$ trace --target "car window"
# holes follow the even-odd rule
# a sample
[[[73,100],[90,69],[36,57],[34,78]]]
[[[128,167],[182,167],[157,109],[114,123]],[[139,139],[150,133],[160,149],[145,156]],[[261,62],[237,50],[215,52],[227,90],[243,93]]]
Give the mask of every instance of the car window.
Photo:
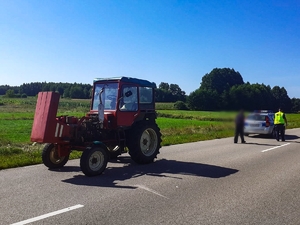
[[[266,115],[250,115],[246,118],[249,120],[260,121],[264,121],[266,117]]]

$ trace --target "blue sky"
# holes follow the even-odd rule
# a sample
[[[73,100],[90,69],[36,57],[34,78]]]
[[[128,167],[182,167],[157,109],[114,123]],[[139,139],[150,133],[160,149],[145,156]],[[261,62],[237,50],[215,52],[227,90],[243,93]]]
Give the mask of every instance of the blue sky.
[[[157,83],[164,82],[177,84],[188,94],[200,86],[202,76],[216,68],[228,67],[240,72],[245,82],[256,83],[263,83],[272,87],[276,85],[285,87],[290,97],[300,97],[300,1],[282,0],[265,1],[261,0],[202,0],[196,1],[152,0],[33,0],[0,0],[0,85],[19,85],[32,82],[64,82],[91,83],[95,77],[105,77],[126,76],[146,79]]]

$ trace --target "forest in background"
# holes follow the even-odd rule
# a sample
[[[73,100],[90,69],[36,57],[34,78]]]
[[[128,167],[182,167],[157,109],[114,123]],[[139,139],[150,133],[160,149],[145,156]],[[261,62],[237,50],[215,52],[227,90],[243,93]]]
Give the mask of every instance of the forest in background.
[[[182,90],[178,84],[170,84],[166,82],[161,82],[156,89],[155,96],[156,102],[174,102],[177,109],[205,110],[206,111],[229,110],[235,110],[242,109],[246,110],[263,109],[269,109],[276,110],[280,107],[287,112],[300,112],[300,98],[290,98],[285,88],[278,86],[270,87],[269,85],[254,83],[256,84],[245,83],[240,73],[231,68],[215,68],[209,73],[205,74],[199,84],[199,88],[192,92],[188,95]],[[92,85],[88,84],[76,83],[34,82],[30,83],[25,83],[19,86],[0,85],[0,95],[11,98],[15,97],[20,98],[25,98],[28,96],[35,96],[41,91],[57,91],[64,98],[87,99],[91,98],[92,89]]]

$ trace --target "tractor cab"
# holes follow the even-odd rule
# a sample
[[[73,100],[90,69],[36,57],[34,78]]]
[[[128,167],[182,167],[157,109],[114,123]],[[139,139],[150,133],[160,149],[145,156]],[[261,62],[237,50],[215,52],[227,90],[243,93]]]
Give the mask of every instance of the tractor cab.
[[[154,91],[156,87],[155,83],[144,80],[133,78],[121,77],[117,78],[95,79],[94,82],[92,102],[90,114],[98,114],[99,121],[104,123],[104,128],[110,128],[114,129],[117,127],[130,127],[138,119],[141,112],[144,116],[144,112],[155,112]]]

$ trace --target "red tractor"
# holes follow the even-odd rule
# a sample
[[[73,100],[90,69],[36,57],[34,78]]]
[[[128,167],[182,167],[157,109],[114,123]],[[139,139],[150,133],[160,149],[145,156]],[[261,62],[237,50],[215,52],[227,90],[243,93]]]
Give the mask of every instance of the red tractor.
[[[92,101],[90,111],[84,117],[80,118],[72,116],[56,116],[60,97],[59,93],[53,92],[39,92],[38,97],[31,136],[31,142],[46,143],[42,153],[42,158],[44,165],[51,169],[63,167],[69,159],[69,155],[72,150],[76,150],[83,151],[80,161],[80,166],[83,173],[88,176],[93,176],[101,174],[106,168],[108,160],[116,157],[127,150],[134,161],[140,164],[144,164],[153,162],[159,152],[161,145],[161,135],[160,130],[156,123],[156,116],[154,96],[154,92],[156,87],[155,83],[144,80],[124,77],[119,78],[99,79],[94,80]]]

